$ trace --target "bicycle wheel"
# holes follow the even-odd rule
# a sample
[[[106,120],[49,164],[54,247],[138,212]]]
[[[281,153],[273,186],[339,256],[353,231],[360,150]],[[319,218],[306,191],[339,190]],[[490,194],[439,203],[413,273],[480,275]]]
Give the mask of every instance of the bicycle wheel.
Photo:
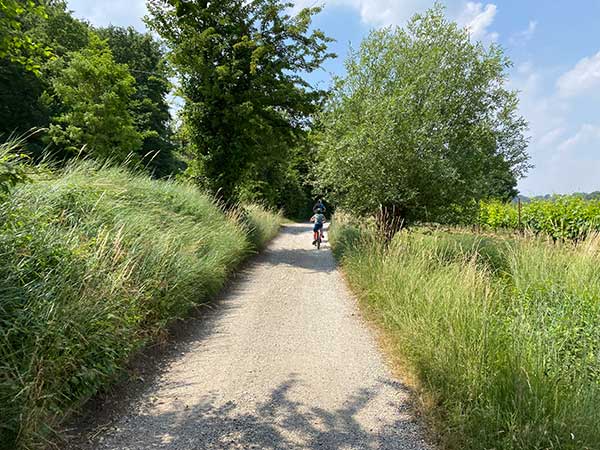
[[[317,240],[317,249],[320,249],[321,244],[321,240],[320,236]]]

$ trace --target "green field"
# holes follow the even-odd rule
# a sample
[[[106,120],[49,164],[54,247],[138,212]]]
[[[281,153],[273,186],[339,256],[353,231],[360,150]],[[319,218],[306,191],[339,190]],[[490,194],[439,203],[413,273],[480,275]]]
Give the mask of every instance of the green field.
[[[184,317],[193,306],[206,301],[222,287],[229,273],[244,259],[277,233],[281,220],[279,215],[257,206],[236,209],[226,214],[211,198],[190,185],[169,181],[159,181],[118,168],[101,167],[91,163],[78,163],[60,172],[39,174],[32,183],[20,185],[0,203],[0,375],[0,441],[4,448],[38,448],[65,413],[90,397],[118,375],[130,355],[154,337],[176,318]]]
[[[598,449],[600,444],[600,320],[600,239],[593,237],[576,245],[569,243],[550,243],[542,239],[485,237],[458,230],[453,232],[418,229],[399,233],[387,247],[382,243],[375,232],[339,214],[332,225],[331,237],[335,251],[352,286],[360,295],[364,306],[392,339],[394,353],[402,362],[402,369],[416,380],[427,414],[433,421],[443,443],[453,449]]]
[[[600,200],[586,200],[578,196],[557,196],[547,200],[535,200],[521,204],[520,219],[519,216],[519,206],[515,203],[505,203],[498,201],[481,202],[479,206],[479,213],[477,219],[479,225],[495,230],[502,229],[520,229],[527,230],[535,234],[545,234],[559,240],[570,239],[575,240],[583,238],[591,233],[600,231]]]

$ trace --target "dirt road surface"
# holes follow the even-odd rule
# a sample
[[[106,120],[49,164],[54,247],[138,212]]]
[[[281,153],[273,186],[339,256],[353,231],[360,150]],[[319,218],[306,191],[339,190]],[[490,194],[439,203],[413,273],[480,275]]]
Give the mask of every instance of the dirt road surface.
[[[286,225],[266,251],[247,267],[210,312],[157,377],[143,389],[141,394],[88,444],[89,448],[123,450],[174,449],[391,449],[424,450],[431,448],[423,441],[421,430],[411,411],[406,388],[392,377],[382,358],[371,332],[359,316],[355,301],[346,287],[326,243],[320,251],[311,246],[311,232],[307,224]]]

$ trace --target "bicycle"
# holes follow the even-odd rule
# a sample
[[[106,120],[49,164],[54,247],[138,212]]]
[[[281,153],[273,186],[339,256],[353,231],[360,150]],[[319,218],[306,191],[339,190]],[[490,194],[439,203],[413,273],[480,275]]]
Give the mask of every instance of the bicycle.
[[[322,240],[322,234],[320,231],[316,231],[315,233],[314,231],[314,238],[315,244],[313,245],[316,245],[317,249],[320,249],[321,244]]]

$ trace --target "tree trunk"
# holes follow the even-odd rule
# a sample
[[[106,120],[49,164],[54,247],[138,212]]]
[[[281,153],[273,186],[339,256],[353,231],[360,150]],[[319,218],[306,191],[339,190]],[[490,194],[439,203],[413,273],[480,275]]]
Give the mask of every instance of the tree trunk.
[[[376,221],[379,233],[382,239],[387,243],[390,243],[395,234],[406,226],[406,211],[402,208],[395,205],[380,205],[379,211],[376,214]]]

